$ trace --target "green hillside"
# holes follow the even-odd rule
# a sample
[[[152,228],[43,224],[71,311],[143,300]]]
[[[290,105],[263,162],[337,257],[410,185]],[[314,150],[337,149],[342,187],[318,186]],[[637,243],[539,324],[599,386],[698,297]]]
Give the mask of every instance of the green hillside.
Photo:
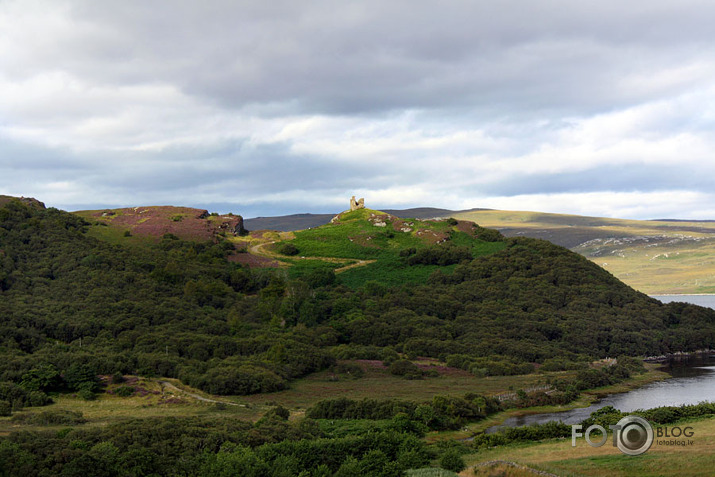
[[[430,275],[438,269],[448,273],[462,260],[488,255],[504,249],[506,245],[499,234],[489,233],[471,223],[454,221],[431,221],[399,218],[376,210],[362,209],[340,214],[329,224],[315,228],[296,232],[290,238],[275,243],[272,248],[286,261],[292,265],[290,277],[300,277],[318,268],[338,270],[339,282],[354,288],[362,285],[368,281],[376,281],[389,286],[407,283],[424,283]],[[282,253],[287,245],[290,254]]]
[[[329,225],[292,234],[213,234],[210,241],[186,241],[171,233],[138,243],[129,234],[106,240],[97,230],[108,227],[59,210],[8,200],[0,211],[0,436],[0,475],[95,475],[100,467],[104,475],[248,475],[248,469],[259,469],[255,475],[395,475],[407,469],[424,467],[448,454],[448,447],[428,447],[423,433],[458,429],[500,411],[539,405],[561,406],[582,398],[583,391],[628,380],[642,368],[634,357],[715,347],[715,311],[681,303],[665,305],[636,291],[582,256],[540,239],[505,238],[496,231],[458,220],[427,221],[403,219],[367,209],[343,214]],[[234,261],[238,246],[276,260],[281,267],[252,269]],[[505,401],[493,395],[536,386],[542,390],[515,393]],[[601,359],[619,356],[617,363]]]

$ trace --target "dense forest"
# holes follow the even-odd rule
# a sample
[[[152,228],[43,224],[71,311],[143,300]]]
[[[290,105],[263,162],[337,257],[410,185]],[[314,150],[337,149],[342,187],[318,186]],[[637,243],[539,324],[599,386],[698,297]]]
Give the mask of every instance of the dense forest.
[[[502,238],[497,232],[474,226],[474,237],[445,233],[446,243],[408,247],[378,258],[428,279],[395,285],[375,277],[355,285],[323,266],[294,275],[284,270],[252,270],[226,259],[235,246],[225,239],[197,244],[167,234],[155,243],[117,245],[91,237],[86,219],[36,203],[9,200],[0,211],[0,414],[26,424],[60,426],[58,430],[16,432],[0,440],[0,475],[117,475],[394,476],[437,460],[442,467],[459,471],[464,445],[427,446],[422,438],[427,431],[453,429],[506,408],[568,403],[580,390],[617,382],[642,369],[638,360],[620,357],[616,366],[593,370],[586,364],[593,359],[619,355],[640,356],[715,346],[715,311],[680,303],[665,305],[629,288],[586,259],[542,240]],[[350,359],[382,360],[391,374],[419,380],[424,372],[409,360],[429,356],[479,376],[522,374],[540,370],[576,370],[574,380],[554,383],[556,392],[517,393],[513,401],[502,402],[481,395],[437,396],[431,401],[325,399],[307,411],[305,418],[288,422],[288,410],[277,406],[256,423],[232,419],[187,418],[135,419],[98,427],[83,427],[83,414],[52,409],[28,415],[15,413],[24,407],[51,404],[53,395],[68,391],[90,401],[101,389],[98,375],[110,375],[120,383],[123,375],[173,377],[213,394],[252,394],[286,389],[294,379],[328,368],[350,370]],[[560,428],[528,430],[528,435],[563,433]],[[304,238],[295,242],[304,249],[311,244]],[[443,231],[457,223],[438,223]],[[338,238],[339,225],[329,231]]]
[[[479,375],[525,374],[538,362],[550,369],[565,369],[580,361],[619,355],[648,355],[715,347],[715,311],[680,303],[665,305],[627,287],[604,270],[576,254],[542,240],[506,238],[501,251],[470,260],[448,243],[442,247],[452,256],[461,257],[460,264],[433,271],[427,282],[390,287],[373,279],[356,288],[345,287],[331,270],[318,269],[294,279],[281,270],[250,270],[224,259],[233,246],[225,241],[194,243],[166,235],[156,244],[139,247],[114,245],[89,237],[85,220],[63,211],[30,206],[14,201],[0,209],[0,353],[4,362],[0,382],[19,384],[38,370],[59,376],[86,371],[89,375],[118,373],[173,377],[214,394],[247,394],[284,389],[292,379],[335,365],[336,359],[378,359],[393,361],[399,358],[432,357]],[[433,256],[426,253],[406,253],[404,259]]]

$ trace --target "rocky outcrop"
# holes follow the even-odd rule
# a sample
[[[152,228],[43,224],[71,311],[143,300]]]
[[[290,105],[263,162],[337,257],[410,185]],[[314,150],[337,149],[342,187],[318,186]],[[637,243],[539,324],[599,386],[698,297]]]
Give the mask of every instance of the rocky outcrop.
[[[24,205],[38,209],[45,209],[46,207],[44,203],[36,199],[27,197],[17,197],[2,195],[0,195],[0,207],[3,206],[12,201],[18,201]]]

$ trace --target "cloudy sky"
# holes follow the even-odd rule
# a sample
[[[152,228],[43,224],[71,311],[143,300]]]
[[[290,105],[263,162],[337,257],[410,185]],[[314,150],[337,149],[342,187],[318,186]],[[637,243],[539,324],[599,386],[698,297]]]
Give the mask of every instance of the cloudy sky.
[[[380,0],[374,1],[144,1],[0,0],[0,194],[33,196],[63,210],[159,204],[186,205],[251,216],[343,211],[350,195],[364,196],[370,208],[429,206],[459,209],[482,207],[620,217],[715,219],[715,3],[708,1],[613,0],[465,1]]]

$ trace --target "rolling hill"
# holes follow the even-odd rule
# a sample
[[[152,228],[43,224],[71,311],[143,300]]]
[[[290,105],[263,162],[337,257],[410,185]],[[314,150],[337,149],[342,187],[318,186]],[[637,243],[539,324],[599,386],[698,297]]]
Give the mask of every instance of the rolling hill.
[[[464,220],[472,220],[483,226],[497,229],[507,236],[525,236],[545,239],[557,244],[565,246],[597,263],[634,288],[649,294],[681,294],[715,293],[715,221],[630,220],[529,212],[489,211],[460,211],[452,216]]]
[[[106,211],[88,218],[10,198],[0,211],[0,435],[0,475],[99,475],[176,475],[251,475],[247,470],[262,469],[258,475],[375,475],[372,469],[393,465],[387,476],[429,464],[432,455],[447,455],[442,445],[430,447],[422,437],[426,431],[455,430],[512,406],[562,405],[579,398],[581,392],[629,379],[643,367],[634,357],[715,347],[715,311],[681,303],[663,304],[636,291],[584,257],[544,240],[505,236],[467,221],[403,219],[377,210],[362,209],[337,215],[330,223],[304,231],[239,233],[235,230],[206,227],[225,219],[191,209],[142,208],[129,212]],[[231,258],[254,253],[276,264],[266,268],[244,266]],[[203,232],[187,241],[164,226],[186,224]],[[507,391],[514,396],[503,402],[493,394]],[[148,231],[140,226],[156,222]]]
[[[475,222],[485,227],[496,229],[508,237],[528,237],[544,239],[577,252],[603,267],[634,288],[649,294],[684,294],[715,293],[715,221],[686,221],[669,219],[653,220],[631,220],[533,212],[474,209],[462,211],[428,208],[385,210],[391,215],[424,219],[439,217],[451,217]],[[246,226],[250,229],[268,228],[284,231],[292,231],[315,227],[329,222],[333,215],[300,214],[293,216],[247,219]]]

